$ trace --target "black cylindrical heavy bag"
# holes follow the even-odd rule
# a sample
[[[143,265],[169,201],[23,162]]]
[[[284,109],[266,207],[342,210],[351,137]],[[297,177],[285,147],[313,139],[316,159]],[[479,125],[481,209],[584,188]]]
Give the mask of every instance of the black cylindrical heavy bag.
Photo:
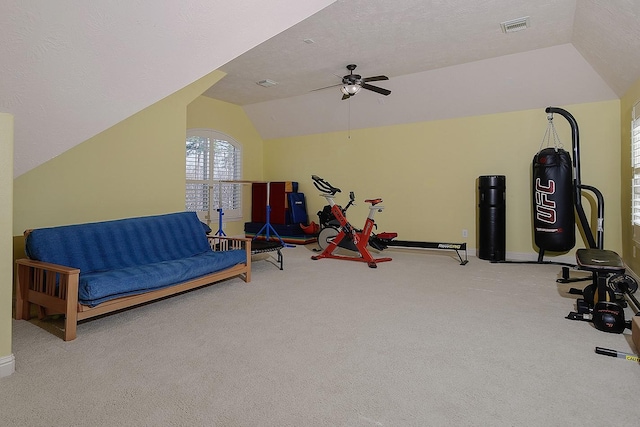
[[[478,241],[478,258],[493,261],[504,261],[506,256],[506,178],[502,175],[490,175],[488,176],[480,176],[478,180],[478,231],[477,235]]]
[[[570,155],[567,151],[550,147],[542,150],[533,157],[533,175],[532,187],[533,209],[533,222],[535,243],[539,248],[547,251],[560,252],[567,251],[574,247],[576,241],[575,230],[574,197],[572,178],[572,164]]]

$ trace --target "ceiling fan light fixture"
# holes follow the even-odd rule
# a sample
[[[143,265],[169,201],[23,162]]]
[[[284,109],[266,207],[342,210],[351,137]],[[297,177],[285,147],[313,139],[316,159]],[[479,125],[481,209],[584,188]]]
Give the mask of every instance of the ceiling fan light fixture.
[[[346,84],[341,87],[341,92],[346,95],[352,96],[359,92],[361,88],[361,86],[360,85],[352,84]]]

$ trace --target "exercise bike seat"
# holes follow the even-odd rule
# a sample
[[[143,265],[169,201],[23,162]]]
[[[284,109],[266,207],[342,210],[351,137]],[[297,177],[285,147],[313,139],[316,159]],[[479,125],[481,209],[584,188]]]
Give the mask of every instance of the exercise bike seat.
[[[391,240],[397,237],[398,234],[394,232],[385,232],[377,234],[376,233],[376,237],[383,240]]]
[[[588,249],[578,249],[576,252],[576,260],[579,267],[581,269],[594,272],[613,273],[624,273],[626,268],[622,259],[615,251],[590,248]]]
[[[373,206],[378,205],[376,204],[382,203],[383,200],[381,198],[377,198],[375,199],[367,199],[366,198],[365,203],[369,203]]]

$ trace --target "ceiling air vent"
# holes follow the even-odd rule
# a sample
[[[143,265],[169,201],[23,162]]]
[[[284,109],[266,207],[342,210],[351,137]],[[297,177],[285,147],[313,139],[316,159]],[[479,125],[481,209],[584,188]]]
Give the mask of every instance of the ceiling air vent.
[[[257,84],[264,87],[271,87],[277,85],[278,83],[274,81],[268,79],[264,79],[257,82],[255,83]]]
[[[527,29],[530,25],[530,21],[529,16],[524,17],[502,22],[500,25],[503,33],[510,33],[519,31]]]

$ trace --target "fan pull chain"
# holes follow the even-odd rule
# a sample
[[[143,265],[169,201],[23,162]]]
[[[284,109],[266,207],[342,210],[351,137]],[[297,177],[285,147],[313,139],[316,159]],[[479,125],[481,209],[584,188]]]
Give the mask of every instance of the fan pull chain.
[[[348,139],[351,139],[350,129],[351,115],[351,97],[347,100],[348,102]]]

